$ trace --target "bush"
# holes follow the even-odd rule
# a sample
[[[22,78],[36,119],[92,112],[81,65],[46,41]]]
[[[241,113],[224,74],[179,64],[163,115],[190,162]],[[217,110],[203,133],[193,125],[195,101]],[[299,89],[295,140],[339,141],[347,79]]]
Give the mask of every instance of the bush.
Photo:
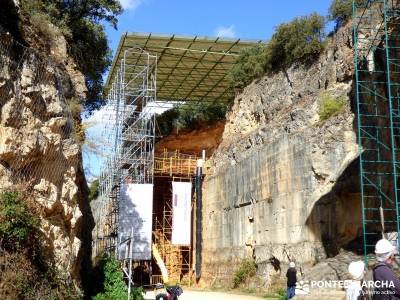
[[[242,88],[246,86],[254,80],[262,76],[265,72],[266,57],[265,52],[265,45],[258,44],[258,45],[244,49],[241,52],[235,64],[229,73],[228,77],[232,84],[236,88]]]
[[[353,11],[353,0],[333,0],[333,1],[330,6],[329,11],[328,19],[335,22],[335,31],[336,31],[349,20],[351,19]],[[364,1],[362,0],[358,0],[357,3],[359,4]]]
[[[47,21],[58,27],[67,40],[69,53],[75,60],[80,71],[84,74],[86,85],[88,89],[88,95],[85,104],[85,108],[90,112],[100,107],[103,103],[102,96],[103,80],[102,76],[111,64],[111,53],[105,32],[104,24],[107,22],[116,28],[117,20],[116,16],[122,12],[121,2],[114,0],[62,1],[42,0],[22,0],[20,4],[22,11],[30,15],[33,25],[37,27],[39,32],[43,34],[45,39],[51,39],[54,33],[54,29],[48,26]]]
[[[328,119],[341,113],[344,109],[346,101],[346,98],[343,96],[336,98],[335,98],[330,95],[326,94],[324,95],[323,95],[319,105],[319,109],[318,113],[320,117],[320,120],[324,121]]]
[[[259,45],[243,50],[229,74],[232,86],[239,88],[243,88],[253,80],[262,76],[263,74],[273,72],[289,66],[297,61],[304,61],[312,59],[320,54],[324,47],[324,40],[325,36],[324,29],[325,23],[324,18],[316,13],[310,15],[296,18],[290,22],[281,24],[278,26],[270,41],[265,45]]]
[[[287,291],[284,289],[278,289],[276,292],[267,294],[263,296],[265,297],[262,298],[269,299],[282,300],[286,300],[287,298]]]
[[[61,274],[54,268],[47,267],[43,265],[39,265],[32,260],[31,253],[11,253],[0,250],[0,268],[3,272],[0,272],[0,299],[60,299],[71,300],[82,299],[81,293],[75,288],[73,284],[67,276]]]
[[[0,287],[0,299],[7,299],[11,296],[16,299],[80,299],[80,293],[75,288],[69,277],[62,274],[51,265],[51,258],[45,257],[40,237],[39,225],[40,223],[39,218],[34,215],[34,211],[27,205],[28,199],[23,198],[19,193],[11,191],[0,192],[0,271]]]
[[[30,213],[26,204],[22,202],[20,198],[16,192],[7,191],[0,194],[0,246],[10,251],[17,251],[31,243],[37,238],[37,234],[39,223],[39,219]]]
[[[89,202],[95,200],[99,195],[99,179],[95,179],[90,185],[89,190],[89,194],[88,199],[89,197]]]
[[[190,104],[178,106],[166,111],[161,114],[156,116],[157,128],[162,136],[168,135],[175,129],[179,130],[186,129],[194,129],[204,124],[211,124],[219,120],[224,119],[228,108],[228,104],[224,103],[216,103],[212,104],[204,104],[196,106]]]
[[[92,298],[95,300],[106,300],[110,299],[115,300],[123,300],[127,299],[127,287],[124,281],[123,274],[121,270],[119,262],[115,259],[110,257],[106,257],[99,263],[102,267],[102,272],[104,275],[104,281],[103,292],[99,293]],[[141,298],[131,298],[137,300],[141,300]]]
[[[296,61],[309,59],[319,55],[323,48],[323,43],[325,36],[324,30],[325,22],[324,18],[316,13],[313,13],[308,16],[298,17],[288,23],[284,23],[278,26],[269,44],[270,49],[267,53],[267,66],[269,65],[272,70],[282,67],[286,67],[289,66]]]
[[[244,283],[248,279],[256,275],[257,267],[256,262],[252,259],[246,259],[241,262],[241,263],[238,269],[235,271],[233,279],[233,284],[234,288],[237,288],[240,284]]]

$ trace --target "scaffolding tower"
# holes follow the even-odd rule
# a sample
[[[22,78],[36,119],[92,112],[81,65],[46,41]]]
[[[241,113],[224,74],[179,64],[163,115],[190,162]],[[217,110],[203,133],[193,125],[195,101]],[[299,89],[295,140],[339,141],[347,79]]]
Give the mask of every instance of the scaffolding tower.
[[[102,152],[108,156],[103,166],[99,181],[99,212],[96,218],[96,236],[94,244],[94,256],[104,252],[118,256],[118,244],[119,206],[120,188],[123,183],[153,183],[154,169],[155,119],[156,84],[157,56],[149,54],[141,49],[133,48],[125,51],[106,98],[106,105],[103,109],[103,118],[104,129],[102,141],[103,147]],[[123,243],[129,243],[129,239],[123,239]]]
[[[399,219],[399,170],[400,107],[400,37],[399,33],[400,17],[399,1],[381,0],[353,0],[353,27],[355,55],[355,70],[358,136],[360,153],[360,175],[362,214],[363,248],[366,259],[374,250],[375,242],[383,237],[396,241],[398,247]]]
[[[191,255],[192,249],[190,245],[174,245],[171,241],[173,225],[172,220],[173,214],[171,202],[166,202],[163,209],[163,215],[161,220],[156,219],[153,233],[154,237],[154,241],[168,271],[169,280],[172,282],[182,282],[185,278],[190,286],[191,283],[190,273],[191,269]],[[160,282],[160,275],[154,275],[151,280],[153,284]]]

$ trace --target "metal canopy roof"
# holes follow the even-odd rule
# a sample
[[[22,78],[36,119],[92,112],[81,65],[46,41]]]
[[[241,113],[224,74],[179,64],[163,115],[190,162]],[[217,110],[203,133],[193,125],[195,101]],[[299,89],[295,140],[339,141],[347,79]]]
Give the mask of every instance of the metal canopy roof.
[[[106,92],[111,84],[123,58],[125,50],[133,48],[139,48],[158,57],[157,74],[157,101],[166,101],[217,102],[227,102],[233,99],[234,93],[230,86],[227,75],[237,58],[239,53],[242,49],[263,42],[252,40],[212,38],[195,36],[157,35],[150,33],[146,34],[140,33],[125,33],[121,39],[105,86]],[[131,65],[135,57],[130,58],[128,51],[126,59]]]

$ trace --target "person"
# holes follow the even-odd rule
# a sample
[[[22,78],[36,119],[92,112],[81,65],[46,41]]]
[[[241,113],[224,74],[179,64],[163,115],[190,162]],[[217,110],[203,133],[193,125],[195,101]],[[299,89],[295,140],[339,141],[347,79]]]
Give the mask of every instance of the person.
[[[290,299],[294,297],[295,295],[295,289],[297,280],[296,275],[297,272],[295,268],[295,264],[294,262],[290,262],[289,265],[289,267],[286,274],[287,280],[287,299]]]
[[[392,245],[392,243],[385,239],[380,239],[377,243],[375,247],[375,251],[377,262],[373,269],[374,291],[374,300],[400,299],[400,280],[395,274],[392,269],[392,265],[395,260],[394,256],[396,252],[396,247]]]
[[[364,294],[361,283],[365,273],[365,265],[363,261],[355,261],[350,263],[348,267],[348,271],[352,279],[346,289],[346,300],[361,300],[365,299]]]

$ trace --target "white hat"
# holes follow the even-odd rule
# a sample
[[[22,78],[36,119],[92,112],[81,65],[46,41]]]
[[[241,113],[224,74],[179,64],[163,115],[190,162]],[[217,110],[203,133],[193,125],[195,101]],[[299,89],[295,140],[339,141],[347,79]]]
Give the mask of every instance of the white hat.
[[[356,280],[361,280],[364,274],[365,265],[363,261],[353,261],[355,262],[351,262],[348,267],[348,271],[353,279]]]
[[[397,247],[393,246],[391,242],[385,239],[382,239],[378,241],[375,246],[375,253],[378,255],[384,254],[388,254],[394,252],[396,248]]]
[[[295,267],[295,263],[294,262],[290,262],[289,265],[290,268],[294,268]]]

